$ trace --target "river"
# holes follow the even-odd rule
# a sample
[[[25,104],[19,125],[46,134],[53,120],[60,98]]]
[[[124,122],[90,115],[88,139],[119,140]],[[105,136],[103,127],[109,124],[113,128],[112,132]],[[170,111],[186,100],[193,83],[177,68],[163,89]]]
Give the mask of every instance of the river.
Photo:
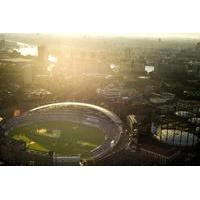
[[[27,44],[26,43],[16,42],[18,47],[19,48],[14,49],[17,51],[22,55],[25,56],[38,56],[38,47],[37,45]],[[56,57],[52,55],[48,55],[48,61],[52,63],[56,63],[57,61],[57,57]]]
[[[25,56],[29,56],[27,55],[34,56],[38,56],[38,46],[36,45],[27,44],[19,42],[17,42],[16,41],[18,48],[14,50],[17,50],[21,55]]]

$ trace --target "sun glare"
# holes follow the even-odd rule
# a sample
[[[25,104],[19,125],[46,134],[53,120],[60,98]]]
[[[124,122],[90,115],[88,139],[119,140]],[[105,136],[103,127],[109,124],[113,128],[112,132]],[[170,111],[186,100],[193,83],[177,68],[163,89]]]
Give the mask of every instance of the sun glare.
[[[3,19],[0,29],[1,32],[65,32],[69,33],[118,34],[125,34],[137,32],[199,32],[198,22],[199,16],[197,1],[192,0],[188,2],[188,1],[169,0],[165,1],[153,0],[149,1],[145,0],[122,0],[117,1],[113,0],[106,1],[106,0],[97,1],[99,0],[68,0],[66,1],[62,0],[43,1],[35,0],[37,1],[29,0],[30,1],[22,0],[15,1],[7,0],[0,3],[2,8],[0,15],[0,18]],[[12,15],[7,13],[8,8]]]

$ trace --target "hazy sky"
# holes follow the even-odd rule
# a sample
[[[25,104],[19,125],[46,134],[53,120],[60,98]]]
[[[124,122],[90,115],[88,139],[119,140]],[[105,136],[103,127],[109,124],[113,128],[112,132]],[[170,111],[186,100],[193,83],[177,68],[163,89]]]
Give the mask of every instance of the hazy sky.
[[[0,14],[0,32],[58,32],[79,33],[124,34],[138,32],[200,32],[200,11],[199,13],[200,3],[196,0],[0,0],[0,5],[1,9]]]

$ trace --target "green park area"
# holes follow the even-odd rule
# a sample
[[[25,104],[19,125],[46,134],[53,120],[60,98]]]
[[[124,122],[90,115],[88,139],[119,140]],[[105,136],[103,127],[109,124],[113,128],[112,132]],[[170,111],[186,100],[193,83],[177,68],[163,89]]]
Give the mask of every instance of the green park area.
[[[66,121],[55,121],[51,122],[47,121],[45,122],[33,123],[29,124],[25,124],[21,125],[10,131],[10,136],[17,140],[22,140],[26,142],[27,148],[31,150],[35,150],[44,152],[53,151],[58,154],[70,155],[75,154],[86,154],[100,145],[104,142],[105,136],[104,132],[98,128],[91,126],[83,124]]]

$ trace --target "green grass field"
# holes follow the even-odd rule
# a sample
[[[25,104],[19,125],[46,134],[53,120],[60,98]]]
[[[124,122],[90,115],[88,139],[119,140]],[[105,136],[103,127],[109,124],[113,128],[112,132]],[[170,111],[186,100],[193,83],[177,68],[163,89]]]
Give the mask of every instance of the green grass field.
[[[105,134],[100,129],[93,127],[77,123],[57,121],[51,122],[43,122],[19,126],[14,129],[8,134],[15,139],[25,141],[28,149],[35,150],[43,151],[44,152],[53,151],[59,154],[71,155],[72,154],[86,154],[104,142]]]

